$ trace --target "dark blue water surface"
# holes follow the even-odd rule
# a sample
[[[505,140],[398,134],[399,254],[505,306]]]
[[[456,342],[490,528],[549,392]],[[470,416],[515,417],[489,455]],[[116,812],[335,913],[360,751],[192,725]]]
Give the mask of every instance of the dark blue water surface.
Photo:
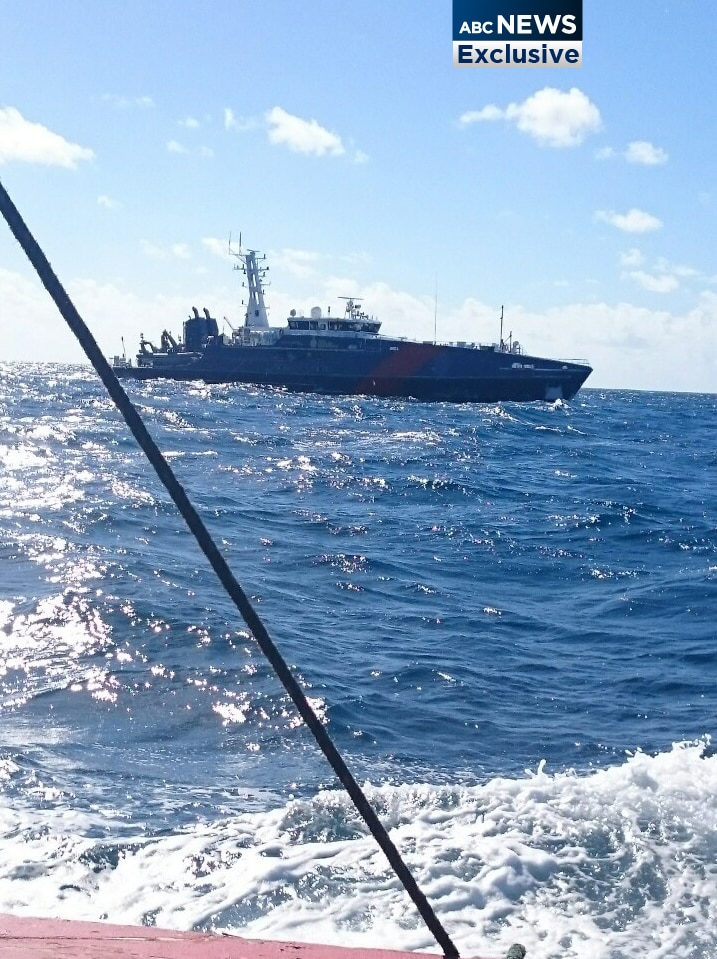
[[[571,404],[436,405],[375,399],[301,396],[247,387],[148,383],[127,385],[133,400],[358,779],[372,784],[381,813],[400,831],[420,814],[417,862],[429,860],[431,810],[454,808],[473,822],[509,794],[534,805],[535,782],[550,783],[550,815],[532,820],[510,846],[527,888],[493,876],[457,938],[474,952],[534,932],[532,958],[559,947],[562,955],[637,956],[671,942],[674,956],[714,956],[717,935],[698,895],[676,889],[687,856],[707,903],[716,887],[712,830],[699,831],[712,797],[717,668],[717,396],[583,390]],[[96,378],[84,367],[0,366],[0,750],[6,874],[0,876],[0,908],[175,925],[242,929],[257,934],[385,945],[371,904],[354,920],[338,914],[322,927],[310,913],[282,911],[287,900],[319,903],[332,888],[319,866],[323,855],[338,876],[345,844],[363,833],[307,731]],[[229,820],[242,822],[248,849],[271,816],[284,816],[271,841],[284,859],[299,841],[307,856],[268,894],[266,875],[245,867],[256,885],[239,899],[218,882],[208,903],[202,879],[232,859],[215,844]],[[172,892],[180,917],[166,901],[133,912],[128,893],[101,891],[98,877],[148,866],[140,857],[170,838],[158,856],[163,872],[199,857],[195,879]],[[576,915],[591,900],[593,927],[550,914],[559,878]],[[408,918],[387,933],[389,944],[405,948],[433,948]],[[682,776],[695,792],[693,812],[666,806],[664,795]],[[540,868],[526,850],[550,822],[551,837],[535,841],[547,858],[558,834],[563,858]],[[652,854],[624,836],[624,802],[635,815],[636,836],[658,832]],[[28,845],[49,842],[35,865],[33,896],[23,899]],[[468,873],[447,868],[458,854],[440,847],[451,903]],[[365,863],[347,882],[346,894],[367,895]],[[617,902],[592,888],[611,871]],[[609,798],[607,814],[591,806],[602,789]],[[576,848],[591,865],[570,873]],[[674,876],[660,860],[665,846],[676,865]],[[619,849],[635,853],[621,872]],[[588,820],[590,837],[569,837]],[[626,801],[636,781],[640,799]]]

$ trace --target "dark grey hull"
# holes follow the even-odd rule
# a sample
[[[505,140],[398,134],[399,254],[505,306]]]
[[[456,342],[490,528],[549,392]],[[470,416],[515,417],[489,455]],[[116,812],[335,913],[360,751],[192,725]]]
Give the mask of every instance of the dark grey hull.
[[[144,365],[116,368],[117,376],[141,380],[158,378],[213,383],[243,383],[282,388],[294,392],[311,392],[335,395],[368,395],[411,398],[426,401],[467,402],[548,401],[573,398],[592,370],[587,364],[533,357],[492,349],[426,344],[379,339],[353,347],[322,342],[322,346],[286,345],[281,341],[276,345],[252,347],[220,345],[206,348],[202,354],[159,353],[143,360]]]

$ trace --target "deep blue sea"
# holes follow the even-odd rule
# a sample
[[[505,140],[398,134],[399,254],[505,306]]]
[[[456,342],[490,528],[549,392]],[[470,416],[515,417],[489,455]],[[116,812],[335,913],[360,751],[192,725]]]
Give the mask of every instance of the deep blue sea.
[[[463,956],[504,954],[511,942],[524,942],[530,959],[713,959],[717,953],[717,756],[712,746],[717,708],[717,396],[583,390],[571,404],[436,405],[365,398],[330,398],[235,386],[130,382],[127,390]],[[0,912],[231,931],[245,936],[436,951],[436,945],[350,803],[95,376],[85,367],[1,364],[0,389]]]

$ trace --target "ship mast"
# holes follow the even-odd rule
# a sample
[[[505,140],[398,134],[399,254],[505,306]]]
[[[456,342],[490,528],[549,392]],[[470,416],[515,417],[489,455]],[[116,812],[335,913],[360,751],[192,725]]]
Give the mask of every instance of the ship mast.
[[[241,270],[247,279],[242,285],[248,288],[248,299],[244,327],[265,329],[269,328],[269,324],[264,299],[265,276],[269,268],[263,264],[266,259],[265,255],[261,256],[254,250],[242,251],[240,238],[239,250],[233,250],[230,243],[228,252],[240,262],[234,266],[234,270]]]

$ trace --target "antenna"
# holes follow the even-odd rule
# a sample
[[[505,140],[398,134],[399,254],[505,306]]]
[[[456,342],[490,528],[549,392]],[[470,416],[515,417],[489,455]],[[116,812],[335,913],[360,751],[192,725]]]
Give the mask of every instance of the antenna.
[[[340,296],[342,297],[337,297],[346,301],[345,312],[345,318],[357,319],[361,317],[361,312],[360,308],[361,302],[360,298]]]
[[[229,255],[241,260],[242,254],[242,235],[241,230],[239,236],[238,248],[236,250],[232,245],[232,235],[230,230],[229,236],[228,247],[228,251]],[[239,265],[234,267],[237,269],[240,269]]]
[[[269,267],[263,264],[267,256],[258,255],[258,251],[250,249],[243,251],[241,244],[242,236],[240,232],[238,249],[233,248],[230,244],[229,253],[236,261],[233,268],[242,272],[245,278],[241,285],[248,290],[248,301],[243,326],[248,327],[267,329],[269,325],[267,313],[264,301],[264,288],[270,284],[264,280]]]
[[[434,296],[434,346],[437,342],[437,312],[438,292],[437,273],[435,277]]]
[[[503,338],[503,322],[504,308],[502,304],[501,308],[500,325],[500,349],[503,350],[505,345]]]

